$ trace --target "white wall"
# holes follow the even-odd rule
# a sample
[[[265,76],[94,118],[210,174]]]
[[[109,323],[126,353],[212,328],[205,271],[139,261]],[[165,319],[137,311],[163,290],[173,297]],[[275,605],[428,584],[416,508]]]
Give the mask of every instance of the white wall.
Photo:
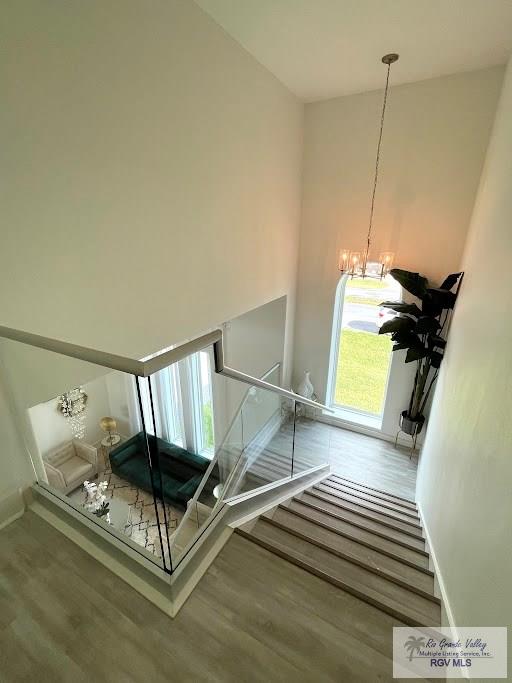
[[[0,323],[92,347],[140,357],[204,331],[278,297],[288,296],[288,328],[292,323],[298,244],[303,105],[194,4],[183,0],[158,0],[149,5],[132,0],[74,2],[26,0],[22,3],[3,3],[0,8],[0,41],[2,45],[1,89],[6,106],[0,108],[2,247],[0,251]],[[18,350],[12,372],[18,408],[32,405],[105,372],[92,366],[79,369],[75,361],[48,363],[42,356]],[[12,449],[8,437],[0,442],[0,449]],[[27,432],[26,416],[22,416],[22,432]],[[0,479],[9,480],[1,467]]]
[[[39,452],[43,456],[71,440],[73,436],[66,419],[58,410],[58,398],[56,397],[48,401],[34,406],[28,410],[29,418]],[[84,390],[88,397],[85,415],[85,434],[83,440],[87,443],[93,444],[105,436],[98,423],[102,417],[111,415],[111,410],[105,377],[99,379],[83,385]]]
[[[288,297],[282,297],[230,320],[224,325],[225,337],[225,361],[228,366],[259,378],[277,363],[282,365],[267,378],[269,382],[286,386],[287,369],[284,362],[290,357],[285,352],[288,332],[287,319]],[[215,433],[217,446],[221,443],[233,419],[239,410],[241,402],[249,388],[247,384],[229,378],[213,374]],[[271,414],[275,410],[276,402],[270,392],[259,390],[258,394],[259,406],[254,401],[247,405],[244,416],[244,438],[255,428],[248,424],[262,426],[263,415]]]
[[[260,377],[277,362],[283,364],[285,357],[285,347],[287,303],[286,297],[282,297],[228,321],[225,326],[225,358],[227,365],[253,376]]]
[[[285,88],[193,3],[183,0],[158,0],[150,5],[133,0],[75,2],[26,0],[22,3],[3,3],[0,12],[3,98],[9,104],[0,111],[3,175],[0,185],[3,225],[0,277],[0,306],[3,324],[122,353],[144,355],[194,335],[293,290],[295,278],[299,213],[302,106]]]
[[[0,471],[2,475],[0,479],[0,524],[2,523],[1,512],[1,500],[23,485],[27,480],[31,480],[33,473],[26,449],[20,435],[21,429],[17,427],[17,420],[12,408],[12,402],[11,397],[7,395],[7,388],[0,375]],[[0,363],[0,373],[2,368]]]
[[[500,67],[394,87],[390,89],[382,149],[374,228],[373,252],[376,256],[382,250],[395,251],[397,267],[420,271],[436,282],[450,272],[458,270],[504,70]],[[383,92],[377,91],[306,105],[303,183],[303,205],[296,315],[294,376],[297,383],[305,369],[310,370],[318,396],[325,399],[335,291],[339,276],[337,262],[339,247],[362,250],[368,227],[370,195]],[[407,407],[414,368],[403,364],[403,357],[393,358],[389,395],[383,422],[383,432],[395,435],[399,411]]]
[[[511,533],[512,507],[511,485],[512,479],[512,303],[510,279],[510,260],[512,252],[512,62],[508,68],[474,212],[463,265],[466,274],[454,316],[447,348],[431,413],[431,421],[420,463],[417,494],[430,534],[455,621],[458,625],[510,625],[512,613],[512,537]]]

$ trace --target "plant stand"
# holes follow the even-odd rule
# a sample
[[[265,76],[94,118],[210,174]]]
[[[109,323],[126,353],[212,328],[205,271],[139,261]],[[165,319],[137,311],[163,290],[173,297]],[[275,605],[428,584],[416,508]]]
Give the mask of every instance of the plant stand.
[[[411,437],[412,441],[412,445],[409,457],[411,459],[416,447],[417,438],[423,427],[425,420],[424,416],[415,419],[411,418],[407,415],[407,411],[401,411],[399,423],[399,429],[395,438],[395,448],[397,447],[399,434],[403,433]]]
[[[395,440],[395,448],[397,448],[398,442],[398,438],[401,433],[405,434],[411,437],[412,443],[409,455],[409,459],[411,459],[416,449],[416,443],[418,435],[420,430],[416,428],[414,434],[411,435],[399,428],[396,435]]]

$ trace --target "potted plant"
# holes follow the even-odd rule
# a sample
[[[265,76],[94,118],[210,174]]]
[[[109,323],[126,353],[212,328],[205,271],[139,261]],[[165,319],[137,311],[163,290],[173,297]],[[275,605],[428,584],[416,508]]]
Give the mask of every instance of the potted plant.
[[[462,281],[463,273],[450,274],[439,287],[431,287],[426,277],[421,274],[393,268],[390,273],[404,289],[415,297],[419,303],[392,302],[386,301],[380,305],[396,312],[396,316],[382,325],[378,334],[392,333],[393,351],[407,350],[405,362],[417,362],[417,368],[408,409],[402,412],[400,418],[400,429],[411,436],[419,435],[425,420],[424,411],[430,394],[438,375],[446,344],[447,325]]]
[[[108,481],[99,482],[99,483],[84,481],[83,486],[85,493],[85,501],[83,505],[87,511],[100,518],[104,518],[107,523],[110,523],[110,505],[106,499],[105,492],[108,486]]]

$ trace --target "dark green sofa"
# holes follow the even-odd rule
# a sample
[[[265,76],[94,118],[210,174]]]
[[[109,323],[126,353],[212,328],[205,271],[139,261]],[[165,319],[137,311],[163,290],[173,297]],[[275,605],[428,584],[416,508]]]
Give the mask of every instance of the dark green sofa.
[[[147,435],[153,469],[153,481],[155,489],[155,495],[166,502],[186,506],[187,501],[192,498],[209,464],[209,460],[152,435]],[[109,457],[113,473],[148,492],[152,492],[152,485],[151,474],[146,453],[145,437],[142,431],[124,442],[110,452]]]

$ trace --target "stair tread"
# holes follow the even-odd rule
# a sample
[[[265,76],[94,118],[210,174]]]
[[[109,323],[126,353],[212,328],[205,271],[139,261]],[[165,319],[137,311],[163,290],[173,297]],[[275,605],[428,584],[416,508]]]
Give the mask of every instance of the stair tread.
[[[349,479],[338,474],[332,473],[330,476],[336,479],[354,486],[377,493],[385,495],[393,498],[404,503],[416,506],[415,502],[409,499],[399,496],[388,491],[384,491],[370,486],[366,484]]]
[[[388,552],[419,567],[427,569],[429,565],[428,554],[423,550],[410,545],[405,545],[398,539],[387,536],[363,527],[338,516],[333,515],[317,506],[306,501],[295,498],[288,503],[288,508],[308,516],[308,518],[339,532],[343,533],[357,541],[367,543],[380,550]]]
[[[363,484],[358,483],[345,479],[339,475],[331,473],[328,477],[328,479],[337,484],[351,489],[355,492],[364,493],[373,497],[394,503],[412,511],[417,512],[417,506],[415,502],[400,498],[390,493],[367,487]]]
[[[373,506],[358,503],[345,496],[337,495],[333,490],[325,487],[320,483],[312,487],[313,491],[320,493],[324,496],[327,496],[330,501],[341,506],[352,510],[366,516],[369,516],[384,523],[392,524],[396,528],[398,528],[403,531],[411,533],[418,536],[422,535],[421,526],[394,514],[389,511],[384,512]],[[308,493],[312,490],[308,489]]]
[[[384,521],[351,509],[345,506],[341,506],[338,501],[330,499],[320,491],[315,491],[310,489],[303,492],[300,496],[300,500],[304,500],[322,508],[326,512],[335,514],[342,517],[347,521],[361,525],[370,530],[385,534],[387,537],[391,537],[404,542],[421,550],[424,550],[425,544],[424,538],[418,534],[400,528],[396,526],[389,520]]]
[[[377,548],[362,544],[356,540],[339,534],[334,530],[328,529],[313,520],[280,506],[275,510],[270,522],[281,524],[315,543],[320,543],[333,551],[339,552],[368,568],[385,573],[388,576],[405,583],[412,588],[433,595],[434,585],[433,574],[429,570],[410,566],[397,557],[393,557],[382,552]]]
[[[354,504],[379,512],[383,514],[409,523],[416,526],[422,526],[418,514],[411,511],[402,511],[391,506],[382,501],[372,499],[367,497],[363,497],[353,492],[345,490],[326,480],[322,480],[317,484],[323,489],[328,489],[331,494],[337,496]]]
[[[324,482],[335,489],[343,492],[348,495],[353,496],[363,501],[367,501],[383,507],[383,508],[401,512],[419,520],[419,514],[416,508],[403,505],[390,499],[379,496],[368,491],[364,491],[348,486],[329,477],[327,477]]]
[[[440,607],[436,598],[428,599],[383,577],[371,572],[310,543],[267,523],[261,518],[249,533],[245,532],[241,533],[275,553],[366,601],[408,624],[421,625],[439,624],[440,619]]]
[[[391,518],[395,519],[420,528],[421,524],[418,516],[411,513],[403,513],[388,508],[378,503],[366,500],[339,489],[335,488],[330,484],[322,480],[316,486],[322,490],[326,490],[331,494],[345,501],[347,501],[364,509],[370,510]]]

